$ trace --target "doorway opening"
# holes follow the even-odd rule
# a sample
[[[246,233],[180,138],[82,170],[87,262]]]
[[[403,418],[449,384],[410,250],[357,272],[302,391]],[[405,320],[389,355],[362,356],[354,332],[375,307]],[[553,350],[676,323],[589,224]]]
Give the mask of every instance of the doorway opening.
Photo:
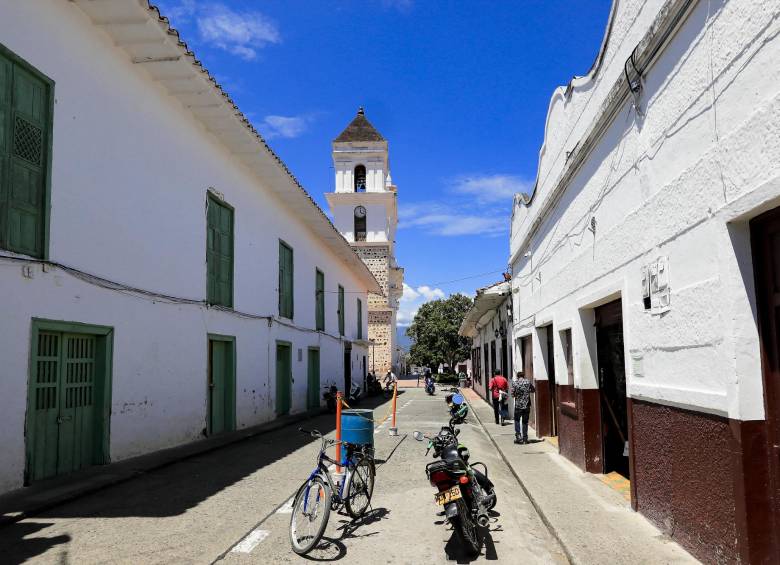
[[[533,372],[533,357],[531,335],[520,338],[520,350],[522,358],[522,368],[523,376],[530,381],[535,384]],[[538,433],[537,410],[536,403],[537,395],[533,394],[531,399],[530,408],[529,423]]]
[[[505,336],[501,341],[501,371],[503,376],[511,381],[511,376],[509,373],[507,339]]]
[[[292,344],[287,342],[277,342],[276,349],[276,412],[277,416],[289,414],[291,406],[292,363]]]
[[[344,396],[347,397],[349,396],[351,389],[352,382],[351,373],[351,360],[352,346],[351,342],[346,342],[344,348]]]
[[[545,328],[546,340],[546,348],[547,370],[549,389],[549,402],[550,436],[554,437],[558,437],[558,400],[555,370],[554,343],[553,326],[549,325]]]
[[[780,208],[776,208],[751,220],[750,224],[753,265],[755,278],[758,322],[764,389],[768,441],[767,446],[775,446],[775,456],[770,456],[770,475],[769,496],[772,501],[771,512],[774,516],[774,524],[780,523],[780,458],[777,454],[777,447],[780,443]],[[780,557],[780,534],[775,526],[773,544],[775,557]]]
[[[619,299],[595,308],[595,320],[597,336],[597,354],[602,436],[603,474],[615,472],[630,480],[628,413],[622,320],[622,303]]]
[[[209,365],[208,382],[208,407],[207,434],[212,435],[234,430],[235,426],[235,373],[234,352],[235,338],[231,336],[221,336],[209,334],[209,342],[208,361]]]
[[[308,348],[307,371],[307,393],[307,410],[314,410],[320,407],[320,399],[319,395],[320,387],[320,350],[317,348]]]
[[[37,480],[65,474],[93,465],[109,463],[109,421],[111,395],[112,329],[108,327],[33,319],[32,325],[31,356],[26,429],[26,458],[25,485]]]

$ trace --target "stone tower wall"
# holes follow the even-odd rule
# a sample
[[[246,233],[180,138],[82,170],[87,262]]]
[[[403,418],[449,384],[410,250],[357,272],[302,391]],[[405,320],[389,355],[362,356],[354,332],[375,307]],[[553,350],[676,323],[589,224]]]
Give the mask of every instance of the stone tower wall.
[[[387,296],[389,288],[389,246],[385,245],[355,247],[354,250],[370,270],[385,293],[385,296],[371,293],[368,298],[368,339],[374,341],[375,345],[369,349],[369,369],[376,371],[377,375],[381,377],[392,367],[393,359],[393,345],[394,341],[392,332],[394,332],[392,311],[389,309]]]
[[[391,332],[393,331],[392,322],[392,312],[388,310],[383,311],[369,311],[368,316],[368,335],[369,339],[374,341],[375,345],[369,348],[369,368],[376,371],[376,373],[381,379],[392,366],[392,339]]]

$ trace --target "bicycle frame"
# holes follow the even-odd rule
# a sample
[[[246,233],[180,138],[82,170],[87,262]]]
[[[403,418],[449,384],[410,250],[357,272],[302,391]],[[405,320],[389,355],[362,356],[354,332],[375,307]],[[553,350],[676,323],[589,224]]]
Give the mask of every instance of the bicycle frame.
[[[355,457],[346,457],[340,463],[324,454],[328,446],[324,438],[319,454],[317,467],[312,472],[306,482],[306,495],[304,499],[304,513],[307,509],[309,491],[311,483],[315,477],[319,476],[326,481],[335,497],[335,502],[338,504],[344,501],[343,495],[348,484],[351,480],[352,476],[352,469],[355,465]],[[330,474],[330,473],[325,465],[324,461],[345,467],[346,469],[344,480],[339,484],[339,488],[337,493]]]

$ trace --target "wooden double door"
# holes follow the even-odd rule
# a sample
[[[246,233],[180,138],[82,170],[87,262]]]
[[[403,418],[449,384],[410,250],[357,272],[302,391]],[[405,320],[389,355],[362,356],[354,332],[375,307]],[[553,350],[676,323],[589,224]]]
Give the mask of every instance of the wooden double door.
[[[34,322],[33,329],[31,371],[29,383],[26,438],[27,448],[26,483],[67,473],[92,465],[108,462],[108,419],[110,400],[110,341],[108,328],[98,334],[76,333],[69,327],[64,331],[57,331],[58,321],[40,327]]]

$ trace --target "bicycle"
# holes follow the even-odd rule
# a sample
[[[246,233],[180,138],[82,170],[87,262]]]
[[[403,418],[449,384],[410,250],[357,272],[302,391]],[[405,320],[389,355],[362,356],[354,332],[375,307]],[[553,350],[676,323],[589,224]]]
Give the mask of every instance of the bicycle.
[[[317,545],[325,531],[331,511],[336,511],[343,504],[352,520],[361,517],[369,507],[375,480],[375,465],[367,446],[360,446],[342,442],[345,449],[344,461],[338,462],[328,457],[325,452],[328,448],[337,444],[335,440],[326,439],[318,430],[307,431],[299,427],[299,431],[321,439],[321,444],[316,467],[307,480],[299,489],[294,499],[290,527],[290,539],[293,551],[300,555],[306,554]],[[342,480],[338,485],[334,484],[325,462],[343,466],[346,469]]]

